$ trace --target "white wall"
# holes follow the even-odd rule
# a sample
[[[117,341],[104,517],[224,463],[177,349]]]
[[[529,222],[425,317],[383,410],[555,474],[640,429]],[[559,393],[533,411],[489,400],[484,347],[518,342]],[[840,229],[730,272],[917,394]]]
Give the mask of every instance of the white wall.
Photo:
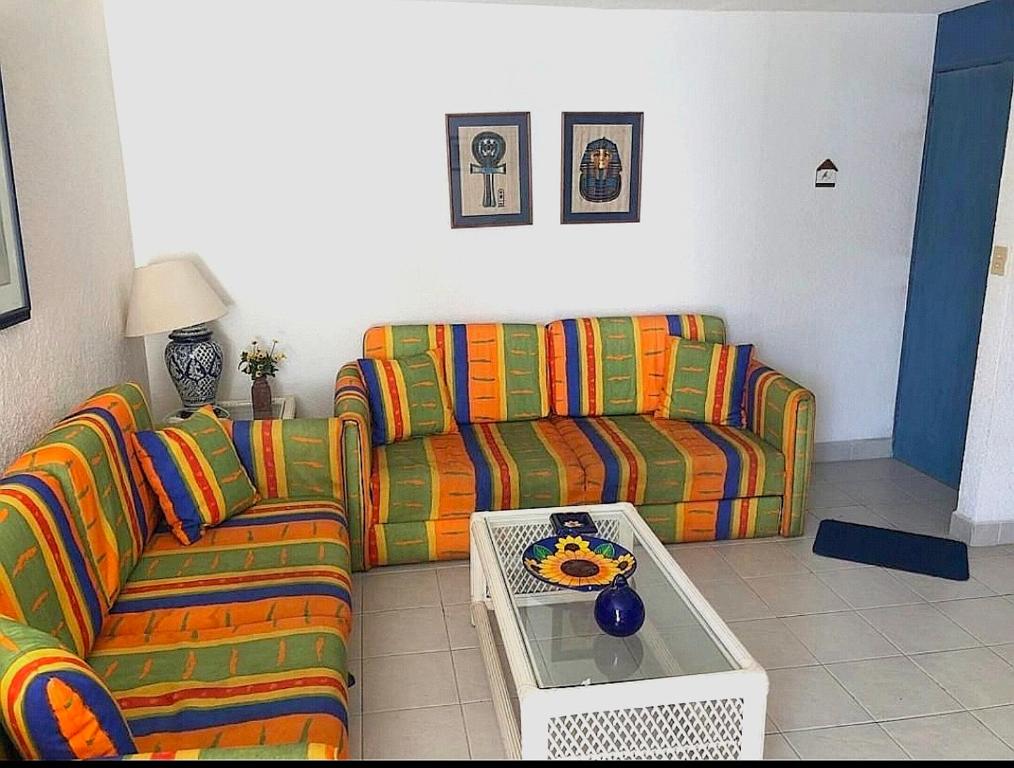
[[[957,510],[952,521],[952,533],[976,545],[1014,543],[1014,508],[1010,505],[1014,494],[1014,337],[1014,291],[1010,288],[1014,274],[1014,263],[1009,262],[1006,276],[989,275],[987,283]],[[994,244],[1006,246],[1014,256],[1014,111],[1011,112],[994,235]]]
[[[107,0],[107,20],[138,263],[167,251],[197,251],[236,303],[219,328],[235,350],[253,335],[280,338],[291,356],[275,387],[298,396],[301,413],[329,413],[333,377],[340,363],[357,356],[365,327],[385,321],[547,320],[577,314],[697,310],[725,315],[733,340],[757,342],[760,356],[816,390],[821,441],[890,436],[935,27],[935,16],[631,11],[387,1],[262,3]],[[444,112],[531,110],[532,116],[534,226],[464,231],[449,229]],[[559,225],[560,114],[564,110],[639,110],[645,113],[642,224]],[[161,362],[162,339],[148,341],[153,391],[163,410],[175,400]],[[828,156],[842,169],[838,190],[815,190],[814,169]],[[224,383],[228,394],[241,395],[248,385],[234,373]]]
[[[0,332],[0,466],[4,466],[38,437],[54,421],[95,390],[128,378],[148,384],[142,344],[123,340],[123,316],[133,259],[123,172],[101,3],[97,0],[52,1],[0,0],[0,68],[3,78],[23,241],[32,302],[31,320]]]

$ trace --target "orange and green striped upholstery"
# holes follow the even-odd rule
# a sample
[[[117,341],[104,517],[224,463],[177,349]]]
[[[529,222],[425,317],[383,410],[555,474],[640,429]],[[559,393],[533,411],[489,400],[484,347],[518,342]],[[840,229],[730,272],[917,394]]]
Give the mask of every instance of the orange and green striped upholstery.
[[[687,340],[671,336],[666,347],[667,366],[664,386],[655,415],[662,419],[676,419],[737,427],[744,427],[744,398],[747,371],[753,351],[753,345],[727,345]]]
[[[813,459],[813,428],[815,416],[815,401],[813,393],[790,379],[754,359],[747,374],[746,418],[749,429],[767,443],[777,447],[785,457],[785,502],[782,514],[780,531],[783,536],[797,536],[802,534],[806,507],[806,499]]]
[[[0,720],[22,756],[33,759],[64,760],[110,757],[135,751],[135,744],[123,715],[107,687],[84,661],[49,634],[0,616]]]
[[[527,420],[545,417],[549,412],[549,397],[547,373],[548,360],[545,328],[537,324],[523,323],[472,323],[468,324],[395,325],[378,326],[368,329],[364,337],[364,357],[372,359],[391,359],[416,355],[429,350],[437,351],[441,357],[456,421],[460,424]]]
[[[222,421],[223,426],[231,437],[239,458],[249,478],[262,498],[274,498],[327,497],[340,500],[342,496],[340,449],[340,424],[338,419],[274,419],[251,421]]]
[[[784,486],[784,464],[781,452],[747,430],[701,423],[660,420],[648,415],[556,419],[556,426],[568,445],[572,446],[585,472],[586,501],[606,503],[627,501],[636,505],[688,501],[714,501],[782,494]]]
[[[620,415],[654,412],[662,389],[666,365],[665,350],[669,336],[675,336],[717,343],[725,343],[725,325],[720,318],[708,315],[684,314],[614,317],[589,317],[554,321],[548,325],[549,359],[552,413],[559,416]]]
[[[696,542],[773,536],[779,534],[779,524],[783,500],[781,496],[765,496],[759,497],[714,501],[679,502],[674,504],[644,504],[637,507],[639,513],[663,543]]]
[[[372,463],[371,420],[366,389],[358,365],[350,362],[340,369],[335,383],[334,415],[340,426],[340,443],[343,498],[349,525],[353,569],[359,571],[369,567],[369,561],[366,555],[366,541],[369,523],[369,491]]]
[[[205,527],[213,527],[255,503],[259,497],[239,459],[237,452],[227,432],[210,406],[205,406],[179,424],[156,431],[141,431],[133,435],[146,478],[157,494],[163,513],[173,532],[182,543],[191,544],[200,538]]]
[[[98,393],[83,403],[53,428],[31,449],[15,460],[6,471],[6,477],[28,474],[43,480],[51,486],[50,494],[37,488],[28,495],[43,494],[38,500],[44,507],[60,511],[59,519],[69,520],[67,532],[73,531],[83,557],[97,574],[99,588],[107,603],[111,603],[134,566],[155,527],[158,511],[154,497],[143,477],[130,434],[139,429],[150,429],[151,422],[142,392],[135,384],[125,384]],[[0,610],[4,599],[0,595]]]
[[[302,499],[264,501],[212,528],[198,542],[184,547],[167,531],[156,534],[117,601],[88,661],[111,690],[141,751],[293,744],[317,742],[347,750],[348,696],[345,675],[351,616],[348,537],[340,505],[334,501]]]
[[[129,761],[146,760],[161,761],[222,760],[337,760],[343,756],[339,749],[331,745],[312,743],[300,743],[291,745],[196,749],[189,749],[172,751],[141,753],[124,756],[120,759]]]
[[[360,359],[358,363],[362,378],[366,386],[372,418],[372,442],[378,446],[407,439],[411,437],[454,432],[457,426],[452,413],[440,352],[431,350],[418,355],[394,359]]]

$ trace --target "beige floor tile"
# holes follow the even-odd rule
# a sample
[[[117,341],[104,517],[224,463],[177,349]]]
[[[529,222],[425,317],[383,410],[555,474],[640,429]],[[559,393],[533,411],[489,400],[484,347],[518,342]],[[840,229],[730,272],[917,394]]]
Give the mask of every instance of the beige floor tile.
[[[911,503],[917,499],[901,487],[900,483],[905,481],[897,481],[885,479],[849,481],[835,483],[836,487],[861,504],[866,505]]]
[[[735,635],[759,664],[766,669],[816,665],[817,661],[804,645],[789,630],[782,619],[760,619],[733,623],[729,625]]]
[[[1014,642],[1014,604],[1001,597],[991,597],[943,602],[937,604],[941,611],[970,633],[986,644],[990,645]]]
[[[351,631],[347,646],[348,659],[357,659],[362,657],[362,631],[363,623],[362,616],[357,614],[353,618]]]
[[[992,645],[991,650],[1005,660],[1012,666],[1014,666],[1014,643],[1001,645],[993,646]]]
[[[696,585],[706,599],[725,621],[733,621],[773,617],[774,613],[760,597],[742,579],[738,579],[718,582],[703,582]]]
[[[870,722],[872,718],[846,690],[822,667],[803,667],[768,671],[770,687],[768,701],[768,713],[778,730],[785,731],[817,728]]]
[[[362,713],[362,695],[364,688],[363,666],[361,660],[349,660],[347,672],[355,679],[355,684],[348,688],[348,697],[349,713],[358,715]]]
[[[1014,556],[1001,556],[979,559],[970,564],[972,576],[996,593],[1005,595],[1014,594]]]
[[[479,649],[475,648],[452,651],[452,659],[457,686],[459,701],[464,703],[490,700],[492,698],[484,665]]]
[[[350,715],[348,720],[349,742],[349,759],[356,760],[362,759],[362,716]]]
[[[911,661],[904,657],[858,661],[829,665],[827,669],[877,720],[919,716],[960,710],[964,708]]]
[[[870,526],[887,528],[891,528],[890,522],[874,513],[867,506],[858,505],[829,509],[821,509],[813,511],[813,515],[821,520],[830,519]],[[817,531],[815,529],[811,535],[815,535]]]
[[[964,712],[953,714],[918,718],[882,723],[883,729],[915,759],[1009,759],[1014,757],[1014,752],[969,713]]]
[[[807,537],[787,540],[779,543],[779,546],[786,548],[811,571],[817,573],[828,571],[847,569],[866,568],[871,566],[850,561],[818,555],[812,552],[814,537]]]
[[[983,723],[1009,746],[1014,747],[1014,704],[999,707],[976,710],[971,714]]]
[[[840,612],[784,618],[785,625],[820,663],[829,663],[900,655],[900,651],[855,612]]]
[[[680,544],[667,546],[667,549],[680,567],[695,584],[704,581],[724,580],[737,576],[727,559],[723,558],[715,547],[690,547]]]
[[[965,707],[970,709],[1014,703],[1014,668],[988,648],[971,649],[924,654],[913,656],[912,660],[940,684]]]
[[[936,605],[947,605],[943,604],[923,604],[862,610],[860,614],[904,653],[918,653],[974,647],[979,645],[978,641],[937,609]]]
[[[351,576],[351,595],[350,593],[353,614],[361,613],[363,609],[363,582],[365,578],[365,573],[353,573]]]
[[[870,507],[873,512],[888,521],[892,527],[905,531],[927,535],[942,537],[949,537],[950,516],[950,510],[923,502],[896,504],[877,504]]]
[[[918,471],[894,459],[887,458],[852,461],[830,462],[818,463],[814,465],[814,474],[821,480],[832,482],[840,482],[905,478],[919,475]]]
[[[854,506],[858,502],[840,488],[830,483],[815,480],[810,483],[807,496],[808,511],[813,511],[838,507]]]
[[[926,600],[936,602],[947,600],[992,596],[994,592],[972,577],[966,581],[956,581],[932,576],[901,571],[894,571],[893,575]]]
[[[472,760],[499,760],[507,759],[502,741],[499,727],[492,701],[481,701],[462,704],[468,743]]]
[[[396,571],[385,568],[376,568],[366,574],[363,590],[365,612],[374,612],[434,606],[440,606],[440,595],[438,586],[436,569],[401,571]]]
[[[765,734],[771,734],[778,733],[778,727],[770,717],[769,715],[766,715],[765,722]]]
[[[466,604],[444,606],[443,611],[451,649],[478,647],[478,637],[476,631],[471,622],[470,605]]]
[[[442,652],[366,658],[363,663],[363,708],[366,713],[434,706],[459,703],[450,651]]]
[[[922,598],[899,580],[890,572],[881,568],[863,568],[859,569],[838,570],[819,574],[819,579],[853,607],[858,609],[907,604],[915,604],[923,602]]]
[[[470,756],[461,707],[456,704],[452,706],[442,706],[368,714],[363,717],[363,754],[365,759],[392,759],[415,760],[438,759],[466,759]]]
[[[803,574],[795,574],[755,578],[746,580],[751,589],[766,603],[777,616],[786,616],[843,610],[849,609],[849,605],[840,598],[815,575],[808,572]]]
[[[773,540],[749,546],[721,549],[721,556],[727,560],[737,575],[743,578],[770,576],[781,574],[799,574],[808,572],[806,566],[787,549],[781,546],[780,540]]]
[[[765,760],[799,760],[799,756],[795,752],[786,740],[784,736],[780,734],[770,734],[765,736],[763,756]]]
[[[907,755],[889,735],[877,724],[866,724],[787,733],[786,737],[796,752],[805,760],[864,760],[881,759],[888,760],[907,759]]]
[[[957,491],[921,473],[907,478],[898,478],[895,482],[903,490],[917,500],[951,507],[952,511],[956,507]]]
[[[446,650],[450,649],[443,611],[440,606],[363,614],[363,657],[369,657]]]
[[[455,567],[441,569],[437,571],[440,596],[443,606],[470,603],[470,578],[468,566],[457,566]]]

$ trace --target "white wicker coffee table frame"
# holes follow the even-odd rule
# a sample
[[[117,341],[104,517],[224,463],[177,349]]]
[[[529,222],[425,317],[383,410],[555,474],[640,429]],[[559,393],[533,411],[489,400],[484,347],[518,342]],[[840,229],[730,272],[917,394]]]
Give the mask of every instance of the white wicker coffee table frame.
[[[470,525],[471,616],[477,632],[505,750],[510,758],[535,759],[762,759],[768,677],[668,553],[631,504],[623,503],[473,514]],[[520,554],[529,542],[552,533],[548,514],[572,509],[595,513],[601,533],[630,548],[629,529],[617,524],[625,518],[641,542],[695,610],[738,669],[722,672],[556,688],[540,688],[511,601],[546,604],[571,599],[582,593],[558,589],[537,581],[523,570]],[[491,611],[497,624],[509,672],[517,694],[519,723],[490,620]],[[664,646],[646,625],[644,642],[664,653]],[[486,521],[495,521],[495,538]]]

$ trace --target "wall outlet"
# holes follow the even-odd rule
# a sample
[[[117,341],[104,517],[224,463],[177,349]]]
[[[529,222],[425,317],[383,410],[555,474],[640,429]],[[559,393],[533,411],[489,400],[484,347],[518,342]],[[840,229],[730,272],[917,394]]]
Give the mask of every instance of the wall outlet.
[[[993,248],[990,268],[990,272],[994,275],[1001,276],[1005,275],[1009,249],[1005,246],[998,245]]]

